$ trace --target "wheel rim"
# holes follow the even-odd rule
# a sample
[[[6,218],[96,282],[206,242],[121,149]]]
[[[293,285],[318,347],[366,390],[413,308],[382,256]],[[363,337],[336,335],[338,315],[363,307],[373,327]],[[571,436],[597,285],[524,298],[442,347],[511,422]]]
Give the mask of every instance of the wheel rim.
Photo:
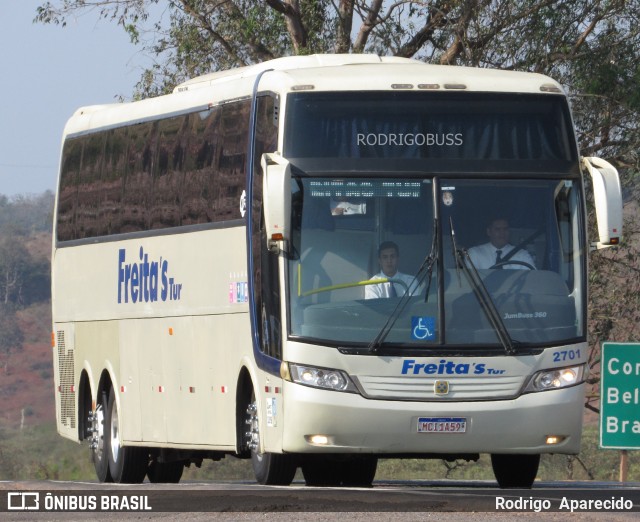
[[[111,451],[112,457],[114,462],[118,462],[120,450],[119,425],[118,416],[118,412],[117,407],[115,401],[112,406],[112,410],[110,428],[110,441]]]
[[[105,433],[104,428],[105,415],[101,405],[98,405],[95,411],[94,422],[96,438],[96,442],[94,451],[98,460],[102,460],[104,457],[104,437]]]
[[[245,432],[245,446],[257,457],[261,460],[262,456],[258,452],[260,445],[260,440],[259,425],[257,411],[257,404],[254,398],[253,400],[248,406],[246,412],[245,423],[247,426],[248,431]]]

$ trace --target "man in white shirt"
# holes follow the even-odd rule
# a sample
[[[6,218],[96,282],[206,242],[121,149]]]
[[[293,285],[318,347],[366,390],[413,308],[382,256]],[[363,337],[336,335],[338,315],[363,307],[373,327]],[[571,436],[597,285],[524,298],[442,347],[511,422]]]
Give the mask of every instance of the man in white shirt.
[[[509,225],[507,219],[499,218],[493,220],[485,230],[489,238],[489,242],[469,249],[468,252],[473,263],[477,269],[487,269],[497,265],[496,268],[513,269],[535,269],[535,265],[531,256],[525,249],[521,249],[505,260],[505,264],[500,264],[515,247],[509,243]],[[517,263],[511,263],[514,261],[525,263],[529,266]]]
[[[379,284],[372,284],[365,286],[365,299],[397,297],[403,296],[408,288],[412,295],[419,293],[414,277],[409,275],[398,272],[399,249],[396,243],[390,241],[386,241],[380,244],[378,251],[378,260],[380,265],[381,271],[370,279],[372,281],[378,279],[392,279],[396,281],[400,281],[405,284],[387,282]]]

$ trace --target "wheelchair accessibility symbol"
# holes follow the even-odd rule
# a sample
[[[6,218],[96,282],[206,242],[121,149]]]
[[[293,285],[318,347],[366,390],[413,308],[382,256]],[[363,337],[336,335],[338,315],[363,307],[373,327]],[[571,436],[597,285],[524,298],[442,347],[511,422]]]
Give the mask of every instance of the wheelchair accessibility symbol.
[[[419,340],[435,340],[435,317],[424,317],[414,316],[412,319],[412,339]]]

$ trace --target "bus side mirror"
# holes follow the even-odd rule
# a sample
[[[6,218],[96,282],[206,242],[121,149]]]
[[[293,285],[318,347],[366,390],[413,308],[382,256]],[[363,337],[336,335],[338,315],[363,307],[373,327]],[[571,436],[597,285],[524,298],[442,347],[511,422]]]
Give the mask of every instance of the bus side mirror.
[[[263,202],[267,247],[272,251],[277,251],[281,242],[286,239],[290,229],[291,201],[290,195],[291,189],[291,168],[289,162],[281,156],[273,153],[262,154],[261,163],[263,171]]]
[[[619,176],[615,167],[605,160],[595,157],[582,157],[582,163],[589,173],[592,179],[599,241],[591,245],[597,249],[618,245],[622,239],[623,205]]]

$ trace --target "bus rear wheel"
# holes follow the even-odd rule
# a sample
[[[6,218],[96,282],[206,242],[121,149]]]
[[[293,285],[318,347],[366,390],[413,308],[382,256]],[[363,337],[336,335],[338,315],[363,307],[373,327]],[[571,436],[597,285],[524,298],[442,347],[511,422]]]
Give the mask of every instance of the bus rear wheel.
[[[114,482],[119,483],[141,483],[146,476],[148,464],[148,452],[145,448],[139,447],[129,447],[121,445],[120,422],[115,394],[113,387],[110,391],[105,425],[106,427],[105,433],[109,450],[107,452],[109,463],[109,470]]]
[[[109,463],[108,454],[110,450],[108,445],[109,439],[107,435],[106,412],[108,404],[108,398],[106,393],[102,393],[95,410],[90,415],[89,420],[91,427],[92,436],[91,443],[91,455],[97,477],[100,482],[113,482],[109,469]]]
[[[537,474],[540,460],[540,454],[520,454],[516,455],[510,454],[491,454],[491,460],[493,471],[500,488],[507,489],[511,489],[515,488],[522,489],[530,489],[532,486]]]
[[[290,485],[295,475],[297,468],[294,458],[289,455],[270,453],[259,453],[260,441],[260,425],[258,417],[257,406],[254,393],[247,407],[245,417],[245,424],[246,430],[244,439],[246,447],[250,450],[252,465],[257,482],[263,485]]]

